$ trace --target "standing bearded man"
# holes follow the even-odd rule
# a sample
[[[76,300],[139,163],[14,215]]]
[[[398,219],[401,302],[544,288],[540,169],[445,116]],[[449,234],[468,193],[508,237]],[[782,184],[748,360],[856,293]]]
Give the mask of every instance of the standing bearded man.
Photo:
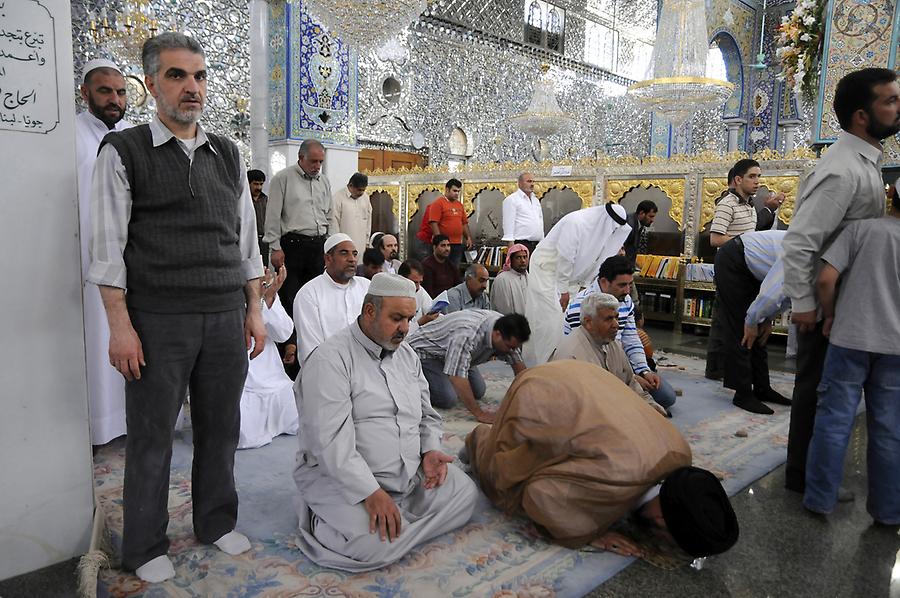
[[[124,493],[123,567],[147,582],[161,582],[176,575],[167,553],[169,476],[174,426],[187,387],[190,391],[194,446],[192,481],[193,526],[198,540],[234,555],[250,550],[249,539],[234,530],[239,508],[233,473],[235,451],[239,440],[240,400],[248,367],[247,352],[253,340],[252,360],[264,349],[266,336],[259,295],[262,266],[256,235],[255,217],[242,161],[235,143],[207,132],[197,124],[206,103],[207,73],[204,50],[194,39],[171,31],[145,41],[142,57],[146,86],[157,102],[157,114],[149,124],[107,135],[101,147],[92,181],[92,260],[88,281],[99,285],[110,328],[109,361],[126,379],[127,436]]]
[[[89,109],[76,117],[76,147],[79,200],[80,235],[82,250],[82,280],[87,277],[90,264],[89,240],[91,227],[90,216],[91,181],[100,143],[110,131],[122,131],[133,125],[123,118],[126,110],[126,85],[124,76],[116,64],[106,59],[93,59],[84,66],[81,96]],[[91,420],[91,441],[94,446],[104,444],[126,433],[124,379],[108,362],[109,329],[99,293],[88,283],[83,288],[85,340],[88,390]]]

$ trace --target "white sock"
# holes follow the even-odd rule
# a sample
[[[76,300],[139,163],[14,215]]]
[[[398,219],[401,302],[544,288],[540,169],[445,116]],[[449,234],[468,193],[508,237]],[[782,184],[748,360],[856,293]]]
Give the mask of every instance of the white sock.
[[[136,569],[135,573],[141,579],[147,582],[154,583],[162,582],[175,576],[175,571],[171,560],[165,555],[161,555],[149,561]]]
[[[248,538],[244,535],[235,531],[231,531],[214,542],[217,547],[227,554],[234,556],[241,554],[251,549],[251,544]]]

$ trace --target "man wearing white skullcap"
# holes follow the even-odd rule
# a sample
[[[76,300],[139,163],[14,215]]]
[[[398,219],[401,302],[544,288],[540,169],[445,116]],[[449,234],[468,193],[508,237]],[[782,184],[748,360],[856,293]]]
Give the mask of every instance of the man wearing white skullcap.
[[[297,334],[298,359],[301,366],[319,344],[354,321],[362,306],[362,302],[370,283],[367,278],[355,276],[358,257],[358,249],[348,234],[338,233],[327,238],[324,244],[325,260],[325,272],[305,284],[295,295],[292,312]]]
[[[425,541],[464,525],[471,517],[477,496],[475,485],[463,472],[449,463],[454,459],[441,451],[442,419],[431,406],[428,386],[416,353],[403,342],[416,311],[415,283],[396,274],[380,273],[373,276],[358,319],[322,343],[309,358],[294,386],[301,426],[298,457],[294,477],[300,495],[297,503],[300,531],[297,543],[303,553],[320,566],[351,571],[367,571],[391,564]]]
[[[90,205],[92,176],[100,142],[109,131],[119,131],[132,127],[131,123],[123,119],[126,107],[126,89],[125,78],[116,64],[106,59],[94,59],[86,63],[82,72],[81,96],[88,109],[76,117],[76,148],[83,277],[87,277],[87,270],[90,264],[89,250],[90,232]],[[88,391],[90,404],[92,445],[102,445],[125,433],[125,380],[110,364],[108,355],[109,332],[105,311],[98,291],[94,285],[84,285],[83,292]]]

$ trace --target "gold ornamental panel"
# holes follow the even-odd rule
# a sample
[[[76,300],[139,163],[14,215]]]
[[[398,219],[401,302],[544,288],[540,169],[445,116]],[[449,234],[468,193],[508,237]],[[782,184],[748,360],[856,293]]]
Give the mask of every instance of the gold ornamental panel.
[[[724,177],[719,178],[704,178],[702,182],[702,195],[700,221],[699,225],[700,229],[713,220],[716,205],[715,202],[728,187],[728,180]]]
[[[415,184],[407,186],[407,214],[408,212],[407,219],[411,219],[418,211],[418,199],[424,192],[432,190],[442,192],[442,184],[438,183],[433,183],[431,184]]]
[[[607,179],[607,201],[618,203],[627,192],[639,187],[646,188],[656,187],[664,193],[671,201],[671,205],[668,216],[682,228],[684,227],[683,216],[686,184],[684,178],[668,178],[664,179],[629,179],[623,180]]]
[[[771,191],[776,192],[781,192],[785,194],[785,201],[777,211],[778,217],[784,224],[789,225],[794,211],[800,181],[798,176],[763,176],[760,180],[761,185],[765,185]]]
[[[375,193],[382,192],[388,194],[392,200],[392,212],[399,222],[400,216],[400,203],[401,187],[398,183],[397,185],[390,185],[370,186],[367,188],[367,192],[370,196]]]
[[[517,188],[517,184],[515,181],[511,182],[485,181],[463,181],[463,187],[461,200],[467,215],[471,215],[475,211],[474,201],[475,197],[484,190],[497,190],[501,192],[506,196],[512,194]]]
[[[592,206],[594,194],[594,180],[563,181],[550,179],[552,180],[538,180],[535,182],[534,193],[538,198],[542,198],[553,189],[563,190],[567,188],[572,190],[581,199],[582,205],[582,209]]]

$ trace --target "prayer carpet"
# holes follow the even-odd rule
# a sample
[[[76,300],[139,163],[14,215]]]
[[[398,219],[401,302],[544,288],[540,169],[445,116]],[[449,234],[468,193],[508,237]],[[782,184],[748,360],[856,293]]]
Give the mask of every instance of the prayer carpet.
[[[283,435],[265,448],[237,451],[235,475],[241,504],[237,529],[251,538],[253,550],[233,558],[213,547],[198,544],[192,533],[190,488],[191,438],[189,429],[176,434],[169,497],[169,554],[176,568],[176,577],[160,585],[145,584],[133,575],[113,568],[100,571],[97,596],[132,597],[289,597],[418,598],[453,596],[505,598],[582,596],[630,564],[634,560],[607,553],[568,550],[541,539],[525,519],[507,516],[493,508],[483,495],[470,524],[418,547],[398,563],[373,573],[353,574],[320,568],[304,557],[294,544],[296,521],[292,472],[297,439]],[[716,471],[732,495],[784,462],[790,410],[774,404],[775,416],[754,415],[731,406],[731,392],[703,377],[703,361],[681,356],[669,356],[660,362],[678,367],[660,367],[660,374],[684,393],[672,409],[675,423],[683,432],[693,448],[695,465]],[[101,448],[95,456],[95,486],[114,545],[118,547],[121,538],[124,443],[121,439]],[[462,408],[442,411],[445,421],[444,450],[454,455],[475,423]],[[481,367],[488,387],[486,402],[498,406],[513,376],[507,366],[494,362]],[[773,387],[790,397],[793,376],[772,372]]]

